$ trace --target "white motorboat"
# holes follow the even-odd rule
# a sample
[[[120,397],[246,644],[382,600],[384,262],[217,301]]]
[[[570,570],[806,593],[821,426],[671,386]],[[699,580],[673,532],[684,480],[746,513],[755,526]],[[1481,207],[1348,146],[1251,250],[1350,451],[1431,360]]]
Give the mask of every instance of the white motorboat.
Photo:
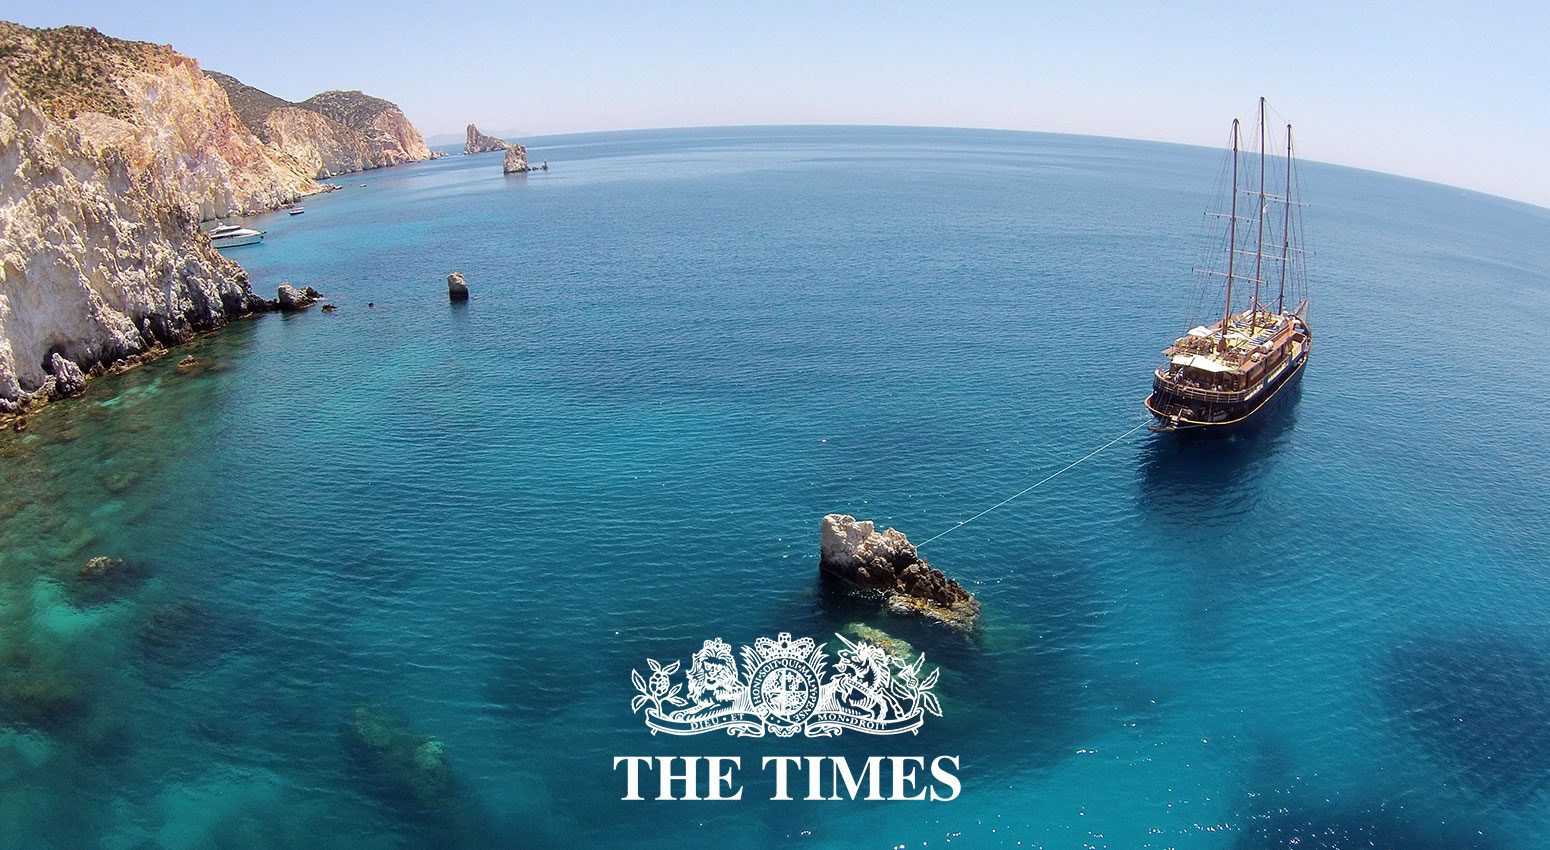
[[[218,249],[254,244],[262,241],[265,232],[234,225],[220,225],[207,232],[213,246]]]

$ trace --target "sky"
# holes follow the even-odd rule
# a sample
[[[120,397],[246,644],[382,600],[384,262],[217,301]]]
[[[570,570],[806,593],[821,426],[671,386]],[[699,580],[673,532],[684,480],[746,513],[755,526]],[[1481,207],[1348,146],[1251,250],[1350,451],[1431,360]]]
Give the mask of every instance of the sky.
[[[7,0],[0,17],[32,26],[88,25],[115,36],[170,44],[200,62],[288,100],[301,100],[325,88],[358,89],[397,102],[426,136],[462,132],[466,123],[521,137],[575,131],[742,124],[894,124],[1040,130],[1219,145],[1233,116],[1247,118],[1259,94],[1296,125],[1301,156],[1441,182],[1550,207],[1550,3],[1378,3],[1302,1],[1293,3],[937,2],[564,2],[551,5],[427,0],[412,2],[94,2]]]

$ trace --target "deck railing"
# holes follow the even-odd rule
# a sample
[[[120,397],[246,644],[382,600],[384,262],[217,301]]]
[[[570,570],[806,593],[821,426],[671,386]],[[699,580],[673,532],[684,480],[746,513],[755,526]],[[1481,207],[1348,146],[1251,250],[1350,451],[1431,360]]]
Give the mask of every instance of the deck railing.
[[[1242,397],[1244,391],[1238,390],[1221,391],[1189,386],[1175,381],[1170,377],[1166,370],[1159,368],[1154,372],[1160,386],[1166,388],[1168,392],[1184,397],[1210,402],[1235,400],[1235,397]]]

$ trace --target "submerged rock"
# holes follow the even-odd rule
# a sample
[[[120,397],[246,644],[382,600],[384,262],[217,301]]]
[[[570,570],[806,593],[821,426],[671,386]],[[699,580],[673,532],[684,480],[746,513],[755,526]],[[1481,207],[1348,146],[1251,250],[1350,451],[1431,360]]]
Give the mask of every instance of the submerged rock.
[[[98,476],[98,482],[106,492],[112,495],[120,495],[134,488],[137,484],[140,477],[137,472],[131,470],[107,471]]]
[[[454,301],[462,301],[469,299],[469,290],[464,276],[459,272],[453,272],[447,276],[447,282],[449,298]]]
[[[146,577],[146,571],[141,566],[116,558],[104,556],[96,556],[87,560],[77,571],[72,591],[78,600],[88,603],[99,603],[109,601],[138,586]]]
[[[880,629],[858,622],[854,622],[847,625],[842,631],[846,634],[878,646],[893,660],[907,664],[913,662],[915,655],[914,647],[906,641],[895,637]]]
[[[79,721],[89,710],[89,701],[84,681],[52,669],[40,669],[36,659],[26,658],[17,663],[9,658],[4,669],[0,671],[0,722],[44,729],[55,729]]]
[[[516,144],[507,147],[503,164],[503,172],[508,174],[513,173],[526,173],[529,169],[524,145]]]
[[[431,808],[442,808],[452,801],[453,779],[449,760],[443,743],[437,739],[414,733],[401,718],[384,709],[368,706],[357,706],[353,712],[348,729],[349,742],[355,754],[371,772],[372,778],[394,792],[406,792],[422,805]]]
[[[967,590],[919,557],[916,550],[903,533],[890,527],[879,534],[871,521],[859,521],[849,515],[829,514],[821,522],[820,569],[858,586],[883,592],[891,609],[897,612],[921,614],[960,628],[972,628],[977,622],[980,605]]]
[[[201,370],[206,366],[205,362],[198,359],[192,355],[187,355],[177,364],[176,368],[179,373],[188,374]]]

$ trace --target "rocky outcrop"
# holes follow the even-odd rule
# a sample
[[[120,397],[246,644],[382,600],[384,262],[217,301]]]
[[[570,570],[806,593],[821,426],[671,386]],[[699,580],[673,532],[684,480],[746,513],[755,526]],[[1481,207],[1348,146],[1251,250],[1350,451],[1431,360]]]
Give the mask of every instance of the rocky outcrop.
[[[221,86],[203,74],[196,61],[162,45],[116,39],[87,28],[33,29],[0,21],[0,70],[29,101],[56,123],[69,123],[80,135],[80,142],[93,154],[117,150],[131,170],[156,177],[180,206],[202,219],[269,210],[321,189],[308,169],[291,156],[264,143],[239,120]]]
[[[525,146],[507,142],[501,139],[481,133],[474,124],[468,124],[466,130],[466,140],[463,152],[465,155],[504,150],[503,173],[524,173],[530,170],[527,160]]]
[[[507,148],[503,165],[503,172],[508,174],[513,173],[526,173],[529,169],[526,157],[525,147],[520,145],[512,145]]]
[[[961,628],[971,628],[977,623],[980,605],[969,592],[922,559],[903,533],[890,527],[879,534],[871,521],[858,521],[850,515],[830,514],[822,519],[820,534],[820,568],[857,586],[882,591],[890,608],[901,613],[918,613]]]
[[[453,301],[466,301],[469,297],[469,290],[464,276],[458,272],[450,273],[447,280],[449,299]]]
[[[378,115],[366,120],[366,130],[351,126],[322,110],[324,106],[339,115],[343,101],[336,98],[314,103],[317,99],[300,104],[289,102],[246,84],[228,75],[207,70],[207,75],[222,87],[241,121],[260,139],[297,160],[314,176],[325,177],[399,164],[408,160],[431,158],[431,152],[424,147],[417,130],[404,118],[403,123],[408,129],[383,135],[378,124],[394,127],[396,119],[380,119]],[[402,117],[401,110],[390,102],[361,95],[363,99],[386,105],[381,114]],[[413,155],[406,154],[407,148],[413,148]]]
[[[359,91],[336,91],[323,92],[296,105],[321,114],[362,134],[371,156],[385,165],[390,165],[433,158],[432,154],[420,133],[396,105],[386,100],[366,95]]]
[[[0,159],[5,175],[0,182],[0,414],[14,413],[26,407],[78,391],[83,377],[137,359],[265,306],[251,291],[244,270],[212,248],[182,195],[157,177],[161,170],[135,167],[124,149],[91,149],[70,124],[52,121],[0,72]]]
[[[466,139],[463,151],[465,155],[505,150],[509,148],[510,144],[501,139],[481,133],[472,122],[466,129]]]
[[[321,293],[309,286],[298,291],[293,285],[287,282],[283,282],[278,286],[275,307],[282,312],[295,312],[304,310],[316,304],[322,297]]]
[[[77,364],[65,358],[57,352],[50,357],[50,370],[55,379],[55,394],[60,397],[73,396],[84,392],[86,385],[86,377]]]

